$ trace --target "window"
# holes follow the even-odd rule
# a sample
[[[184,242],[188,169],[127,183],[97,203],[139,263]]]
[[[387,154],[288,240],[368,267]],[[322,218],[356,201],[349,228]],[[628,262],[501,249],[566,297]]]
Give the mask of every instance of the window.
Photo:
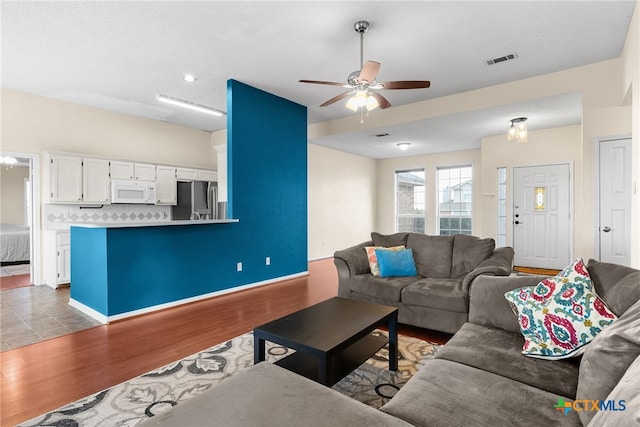
[[[472,235],[472,168],[471,165],[437,168],[438,208],[438,226],[440,235],[468,234]]]
[[[501,247],[506,246],[506,201],[507,167],[499,167],[497,170],[497,235],[496,246]]]
[[[425,169],[413,169],[406,170],[396,171],[395,177],[396,207],[396,231],[401,232],[414,232],[425,233]]]

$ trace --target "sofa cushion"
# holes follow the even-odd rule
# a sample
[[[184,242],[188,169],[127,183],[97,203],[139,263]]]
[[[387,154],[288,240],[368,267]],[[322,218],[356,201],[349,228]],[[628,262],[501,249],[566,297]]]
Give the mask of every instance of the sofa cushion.
[[[379,265],[377,256],[375,250],[380,249],[394,251],[405,249],[405,247],[403,246],[384,247],[378,246],[365,246],[364,248],[366,253],[369,264],[370,270],[372,275],[379,277],[380,273]]]
[[[528,356],[549,359],[559,359],[576,356],[582,353],[590,341],[617,318],[606,306],[593,290],[593,284],[581,259],[577,260],[553,278],[542,280],[537,286],[516,289],[505,294],[519,320],[521,331],[525,339],[522,353]]]
[[[191,398],[170,409],[143,422],[138,426],[209,426],[213,425],[229,427],[264,426],[323,426],[332,427],[336,425],[336,419],[345,425],[366,427],[376,425],[409,426],[403,422],[342,394],[270,363],[263,362],[234,375],[201,394]]]
[[[376,232],[372,232],[371,236],[374,246],[390,247],[395,246],[407,246],[408,233],[396,233],[389,235],[384,235]]]
[[[586,349],[581,362],[576,399],[604,400],[613,389],[630,365],[640,354],[640,299],[611,325],[603,330],[591,343]],[[587,412],[579,414],[585,426],[595,414]]]
[[[453,251],[454,236],[431,236],[414,233],[410,233],[407,242],[407,247],[413,250],[418,274],[425,277],[436,278],[451,278],[451,267]]]
[[[380,277],[392,277],[413,276],[417,275],[415,263],[413,257],[412,249],[388,250],[384,249],[376,249],[375,251],[379,266],[380,272]]]
[[[626,427],[637,427],[640,423],[640,387],[638,387],[638,380],[640,377],[640,357],[637,357],[610,394],[608,395],[606,400],[615,402],[617,410],[609,411],[597,411],[588,427],[603,427],[607,426]],[[621,401],[625,402],[623,411]]]
[[[431,307],[449,311],[460,312],[468,312],[468,294],[462,289],[462,279],[432,278],[421,278],[405,287],[402,291],[401,300],[404,304]]]
[[[566,414],[554,408],[561,396],[497,375],[464,365],[441,359],[425,360],[424,365],[381,410],[417,426],[443,427],[460,426],[582,426],[575,411],[570,411]]]
[[[493,254],[495,247],[495,241],[491,238],[486,238],[482,239],[475,236],[456,234],[454,238],[451,273],[451,278],[459,278],[464,276],[470,272],[481,263],[487,259]]]
[[[640,300],[640,271],[632,268],[616,264],[606,263],[601,262],[590,259],[587,268],[594,283],[595,289],[598,294],[615,314],[619,316],[623,313],[635,302]]]
[[[400,302],[401,290],[411,283],[415,282],[420,277],[403,277],[383,278],[375,277],[369,274],[361,274],[353,277],[351,281],[351,291],[363,294],[382,300]]]
[[[436,358],[457,362],[512,379],[555,394],[573,399],[578,385],[578,377],[579,363],[577,359],[571,359],[556,361],[540,360],[523,356],[520,352],[523,342],[522,334],[481,326],[471,323],[466,323],[437,353]]]

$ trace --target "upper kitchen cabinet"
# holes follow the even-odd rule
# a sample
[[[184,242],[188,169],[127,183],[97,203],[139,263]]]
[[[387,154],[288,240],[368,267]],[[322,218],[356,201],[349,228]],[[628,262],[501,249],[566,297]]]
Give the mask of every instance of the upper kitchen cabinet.
[[[111,178],[114,179],[137,180],[148,181],[156,181],[156,166],[152,164],[147,164],[117,161],[111,161]]]
[[[55,155],[51,155],[49,159],[50,202],[73,203],[77,203],[82,202],[82,158],[69,156]]]
[[[156,205],[176,205],[177,201],[176,168],[168,166],[156,166]]]
[[[208,170],[202,170],[186,168],[177,168],[176,175],[177,179],[183,181],[214,181],[214,182],[218,180],[218,176],[216,171]]]
[[[49,201],[53,203],[70,203],[81,204],[85,203],[106,204],[110,203],[110,189],[109,164],[107,160],[52,154],[49,158]]]
[[[84,158],[82,164],[82,180],[83,202],[88,203],[95,203],[106,204],[110,203],[111,197],[109,171],[109,161],[100,159],[90,159]]]

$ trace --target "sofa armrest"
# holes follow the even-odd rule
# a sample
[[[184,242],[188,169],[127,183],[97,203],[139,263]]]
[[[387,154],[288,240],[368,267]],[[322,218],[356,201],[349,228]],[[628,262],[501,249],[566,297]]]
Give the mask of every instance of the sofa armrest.
[[[526,276],[515,276],[503,277],[481,276],[476,279],[471,287],[470,292],[469,322],[484,326],[501,329],[513,332],[520,332],[518,321],[504,295],[508,291],[527,286],[534,286],[547,276],[528,275]]]
[[[512,271],[512,265],[514,253],[513,249],[510,247],[500,247],[495,250],[491,257],[490,257],[481,263],[464,277],[463,282],[463,288],[468,290],[474,279],[481,275],[500,276],[509,276]]]
[[[353,276],[360,274],[370,273],[371,272],[365,249],[366,246],[373,246],[373,241],[367,241],[340,251],[334,252],[334,263],[336,267],[338,275],[338,296],[343,297],[349,297],[350,293],[350,281]]]

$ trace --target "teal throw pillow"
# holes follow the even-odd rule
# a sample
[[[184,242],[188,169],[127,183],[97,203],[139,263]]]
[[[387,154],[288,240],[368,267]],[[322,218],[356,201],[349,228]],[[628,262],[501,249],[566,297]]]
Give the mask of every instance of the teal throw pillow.
[[[416,267],[411,249],[407,249],[394,251],[377,249],[375,251],[379,266],[380,273],[380,277],[414,276],[417,275]]]

